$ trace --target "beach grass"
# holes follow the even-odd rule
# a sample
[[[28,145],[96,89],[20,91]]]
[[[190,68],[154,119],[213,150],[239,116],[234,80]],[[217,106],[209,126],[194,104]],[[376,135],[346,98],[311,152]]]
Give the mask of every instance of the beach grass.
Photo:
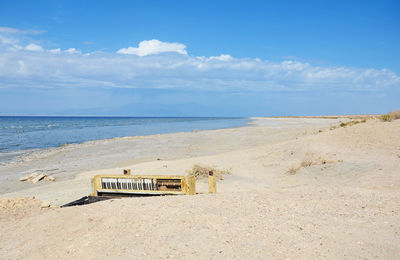
[[[400,110],[396,110],[396,111],[389,112],[388,114],[385,114],[380,117],[381,120],[385,122],[389,122],[395,120],[400,119]]]

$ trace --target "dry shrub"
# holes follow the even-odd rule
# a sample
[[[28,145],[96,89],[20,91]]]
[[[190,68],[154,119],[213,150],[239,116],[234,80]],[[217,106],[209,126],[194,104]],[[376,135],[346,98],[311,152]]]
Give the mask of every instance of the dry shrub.
[[[388,114],[393,120],[400,119],[400,110],[395,110],[397,111],[393,111]]]
[[[209,173],[211,170],[216,178],[216,179],[223,180],[223,175],[227,174],[231,174],[229,170],[219,169],[214,166],[207,166],[196,164],[195,164],[190,171],[187,172],[192,175],[193,175],[198,179],[208,178]]]
[[[289,168],[287,172],[288,174],[293,175],[297,173],[297,171],[301,168],[299,167],[295,167],[293,166]]]
[[[382,115],[379,117],[381,121],[387,122],[391,122],[393,120],[400,119],[400,110],[395,110],[397,111],[393,111],[387,114]]]
[[[350,126],[355,125],[361,123],[366,123],[367,119],[363,119],[361,120],[353,120],[346,123],[341,122],[339,126],[342,127]]]
[[[313,166],[311,165],[319,164],[320,160],[320,157],[317,157],[314,153],[310,152],[307,152],[301,163],[301,167],[305,168],[308,167]]]
[[[314,165],[320,165],[329,163],[333,163],[333,161],[329,160],[326,159],[320,156],[318,156],[314,153],[310,152],[308,152],[303,159],[300,164],[300,166],[293,166],[288,169],[287,173],[291,175],[293,175],[297,173],[301,168],[305,168],[310,167]]]
[[[304,158],[301,163],[301,167],[303,167],[303,168],[312,166],[314,164],[314,160],[313,162],[312,158]]]
[[[385,114],[380,117],[381,121],[388,122],[392,121],[392,118],[390,114]]]

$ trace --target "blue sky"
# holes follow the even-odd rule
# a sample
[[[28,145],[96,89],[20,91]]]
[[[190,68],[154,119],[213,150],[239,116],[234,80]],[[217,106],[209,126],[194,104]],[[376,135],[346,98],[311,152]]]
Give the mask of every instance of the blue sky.
[[[0,0],[0,115],[111,115],[154,116],[246,116],[382,113],[400,108],[400,5],[398,1],[19,1]]]

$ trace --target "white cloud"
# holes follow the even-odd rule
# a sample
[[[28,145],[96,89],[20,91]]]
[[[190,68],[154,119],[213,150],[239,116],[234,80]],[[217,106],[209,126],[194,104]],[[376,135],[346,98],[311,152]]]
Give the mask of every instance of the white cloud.
[[[53,53],[61,53],[61,49],[59,48],[55,48],[57,49],[52,49],[48,50],[48,52]]]
[[[213,56],[209,57],[209,60],[214,60],[225,61],[229,61],[233,59],[234,58],[230,55],[226,54],[222,54],[218,56]]]
[[[174,43],[164,42],[154,39],[150,40],[147,40],[140,42],[138,47],[133,47],[123,48],[117,51],[117,53],[122,54],[134,54],[140,56],[144,56],[163,53],[174,52],[181,54],[187,55],[186,47],[184,44],[178,43]]]
[[[78,50],[74,48],[70,48],[64,51],[65,53],[74,54],[81,54],[81,51]]]
[[[58,54],[62,53],[73,54],[82,54],[82,52],[81,51],[76,49],[77,48],[70,48],[63,51],[59,48],[55,48],[57,49],[52,49],[48,50],[49,53]],[[87,55],[89,54],[85,54],[83,55]]]
[[[43,49],[40,45],[36,45],[36,44],[31,43],[25,47],[25,50],[32,51],[43,51]]]

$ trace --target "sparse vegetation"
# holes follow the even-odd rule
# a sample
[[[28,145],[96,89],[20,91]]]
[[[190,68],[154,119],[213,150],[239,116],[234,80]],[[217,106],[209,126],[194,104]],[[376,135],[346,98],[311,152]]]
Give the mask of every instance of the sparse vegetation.
[[[400,119],[400,110],[395,110],[397,111],[393,111],[387,114],[382,115],[380,118],[381,120],[385,122],[389,122],[393,120]]]
[[[214,175],[219,180],[223,180],[223,175],[228,174],[230,174],[230,170],[220,169],[219,169],[214,166],[207,166],[196,164],[195,164],[189,172],[188,170],[188,173],[193,175],[198,179],[207,178],[209,174],[210,171],[213,171]]]
[[[354,120],[344,123],[345,122],[341,122],[339,126],[342,127],[351,126],[361,123],[366,123],[367,119],[363,119],[361,120]]]
[[[392,121],[391,115],[389,114],[385,114],[380,117],[381,121],[388,122]]]
[[[320,156],[318,156],[314,153],[308,152],[310,153],[307,153],[301,162],[299,166],[293,166],[288,169],[287,173],[291,175],[293,175],[297,173],[301,168],[305,168],[310,167],[314,165],[320,165],[329,163],[333,163],[333,161],[328,160]]]
[[[345,123],[346,122],[342,122],[337,126],[332,126],[331,125],[330,130],[333,130],[339,127],[344,127],[351,126],[361,123],[366,123],[367,121],[367,119],[364,119],[360,120],[355,120],[349,121]]]
[[[393,111],[388,114],[392,117],[393,120],[400,119],[400,110],[395,110],[397,111]]]
[[[288,174],[293,175],[297,173],[297,171],[301,168],[299,167],[293,167],[293,166],[289,168],[287,172]]]
[[[307,156],[302,160],[300,165],[304,168],[312,166],[315,162],[314,161],[312,157],[313,156],[309,156],[305,155]]]

